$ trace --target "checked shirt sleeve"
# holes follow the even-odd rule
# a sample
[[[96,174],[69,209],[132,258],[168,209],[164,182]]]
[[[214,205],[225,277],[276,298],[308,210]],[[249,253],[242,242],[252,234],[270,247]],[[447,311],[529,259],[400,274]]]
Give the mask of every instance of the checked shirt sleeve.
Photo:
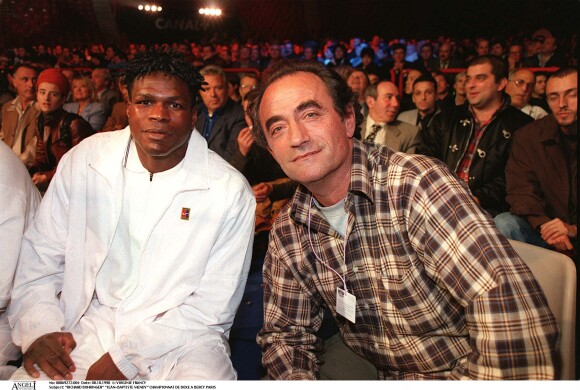
[[[468,354],[465,374],[470,378],[483,380],[500,379],[530,380],[555,379],[554,367],[555,345],[558,333],[556,323],[541,289],[530,271],[495,227],[492,220],[474,203],[464,186],[443,166],[432,166],[424,170],[411,197],[412,208],[408,212],[410,237],[423,256],[425,265],[438,285],[446,289],[464,309],[472,352]]]

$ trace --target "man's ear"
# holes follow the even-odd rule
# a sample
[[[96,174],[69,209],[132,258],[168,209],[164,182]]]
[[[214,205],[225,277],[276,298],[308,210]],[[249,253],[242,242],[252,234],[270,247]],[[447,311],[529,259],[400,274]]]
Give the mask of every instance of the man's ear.
[[[354,106],[351,105],[346,108],[346,115],[343,121],[344,121],[346,128],[347,136],[349,139],[353,137],[356,129],[356,115],[354,110]]]
[[[508,83],[508,79],[506,78],[502,78],[500,81],[500,82],[497,89],[499,91],[504,91]]]
[[[369,109],[372,109],[374,107],[375,99],[373,97],[369,96],[368,95],[365,99],[367,105]]]

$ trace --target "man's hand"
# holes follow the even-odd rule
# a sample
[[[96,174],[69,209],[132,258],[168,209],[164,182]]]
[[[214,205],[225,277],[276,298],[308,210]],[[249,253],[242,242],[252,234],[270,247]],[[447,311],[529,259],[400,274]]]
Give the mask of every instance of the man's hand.
[[[46,174],[36,173],[32,176],[32,180],[35,185],[40,186],[46,184],[47,180],[47,176]]]
[[[555,238],[549,242],[547,243],[554,247],[557,251],[562,252],[564,252],[569,251],[574,249],[572,244],[568,236],[564,235],[562,235]]]
[[[569,237],[575,238],[577,235],[577,227],[573,225],[569,225],[558,218],[552,220],[541,225],[540,232],[542,239],[552,246],[558,246],[555,244],[565,245],[568,250],[573,249],[572,244],[570,242]],[[565,239],[561,237],[567,237]]]
[[[105,353],[101,358],[91,365],[88,371],[87,375],[86,380],[128,380],[121,372],[114,363],[109,353]]]
[[[23,360],[23,366],[28,374],[37,379],[40,374],[34,365],[38,365],[43,372],[50,378],[54,380],[62,380],[60,379],[72,380],[72,376],[71,372],[74,372],[76,368],[70,354],[77,345],[71,333],[55,332],[40,337],[32,343],[24,355]]]
[[[242,129],[239,134],[237,138],[238,146],[242,155],[245,157],[248,153],[251,147],[254,142],[254,139],[252,135],[251,130],[249,127],[245,127],[247,128]]]
[[[253,186],[252,189],[253,189],[255,198],[258,203],[262,202],[269,196],[273,189],[272,185],[263,182]]]

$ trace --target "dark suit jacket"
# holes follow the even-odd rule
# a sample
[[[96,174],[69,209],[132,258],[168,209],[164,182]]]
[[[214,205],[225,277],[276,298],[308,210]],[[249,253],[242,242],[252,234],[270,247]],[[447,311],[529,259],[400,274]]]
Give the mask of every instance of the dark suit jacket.
[[[208,147],[229,162],[237,148],[237,138],[241,130],[248,125],[245,121],[243,109],[240,104],[233,102],[229,98],[222,111],[219,115],[214,125],[208,140]],[[203,134],[204,125],[207,119],[207,113],[202,102],[197,108],[198,118],[195,125],[197,131]]]
[[[459,59],[453,57],[448,60],[448,64],[447,68],[463,68],[464,66],[463,62]],[[429,62],[429,66],[430,70],[436,70],[441,69],[440,62],[438,58],[432,58]]]

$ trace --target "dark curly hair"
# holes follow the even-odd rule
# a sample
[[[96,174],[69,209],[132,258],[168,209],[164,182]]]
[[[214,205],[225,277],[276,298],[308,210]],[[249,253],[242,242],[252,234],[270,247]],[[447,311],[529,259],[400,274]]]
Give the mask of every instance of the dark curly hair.
[[[166,52],[166,51],[152,49],[135,55],[134,59],[130,62],[124,73],[124,82],[127,86],[129,97],[131,100],[132,89],[135,81],[148,75],[159,72],[177,77],[187,84],[193,104],[195,104],[198,91],[203,89],[204,79],[191,63],[185,61],[183,54],[173,51]]]

